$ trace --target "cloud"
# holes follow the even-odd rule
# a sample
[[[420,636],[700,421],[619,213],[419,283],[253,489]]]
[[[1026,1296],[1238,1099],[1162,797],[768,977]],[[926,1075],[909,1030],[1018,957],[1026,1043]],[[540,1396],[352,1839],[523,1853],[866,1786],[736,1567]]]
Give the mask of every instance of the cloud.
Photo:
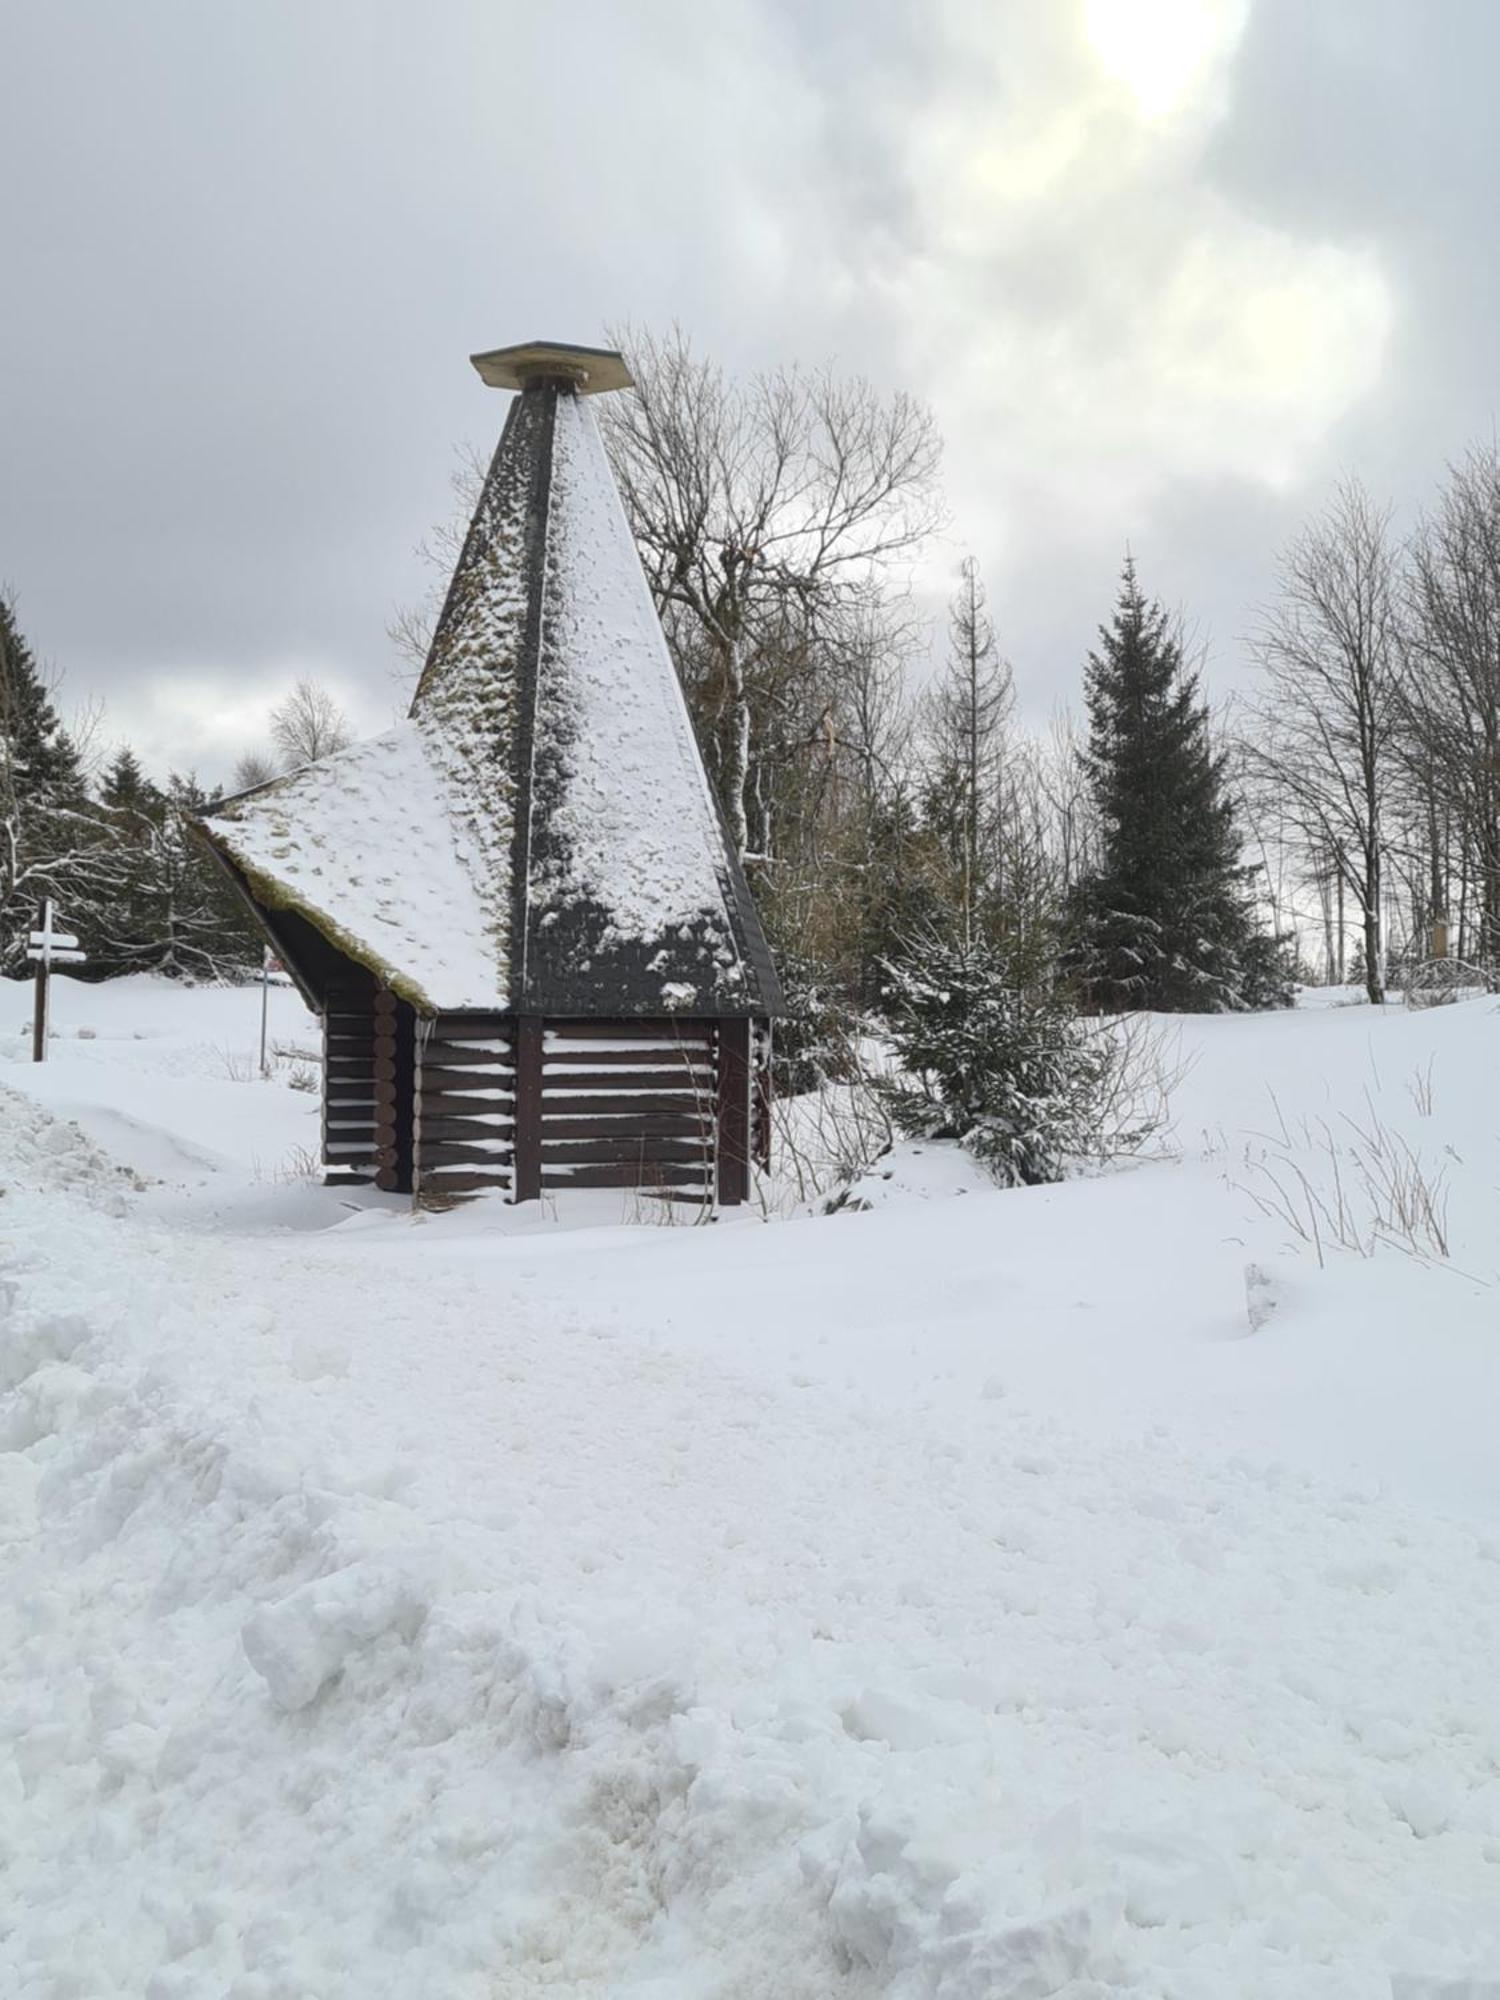
[[[955,540],[980,556],[1025,690],[1042,705],[1071,686],[1128,536],[1151,586],[1232,635],[1266,556],[1243,536],[1291,527],[1326,475],[1405,398],[1393,473],[1441,423],[1461,442],[1469,418],[1431,363],[1441,296],[1489,271],[1486,160],[1432,168],[1449,125],[1479,147],[1484,65],[1458,30],[1422,70],[1425,23],[1409,23],[1397,64],[1367,55],[1366,0],[1308,8],[1275,0],[831,0],[644,0],[525,12],[470,0],[423,11],[395,0],[205,10],[176,0],[79,0],[18,18],[14,66],[29,77],[0,125],[0,172],[25,187],[6,271],[20,309],[0,317],[0,366],[15,385],[0,498],[0,563],[39,650],[171,761],[205,766],[304,669],[363,692],[378,724],[389,708],[387,618],[428,581],[412,550],[443,513],[453,443],[491,444],[505,407],[467,374],[469,349],[542,334],[590,341],[610,322],[680,323],[732,369],[826,356],[929,398],[946,433]],[[1468,368],[1488,370],[1487,312],[1473,311]],[[1408,72],[1423,78],[1423,121],[1402,139]],[[1428,232],[1420,276],[1392,216]],[[1486,20],[1457,0],[1445,19]]]
[[[128,742],[154,774],[193,772],[208,789],[227,782],[239,757],[252,749],[270,754],[269,712],[304,678],[323,686],[346,711],[359,734],[374,734],[390,726],[398,705],[394,690],[383,700],[380,688],[345,677],[324,658],[282,659],[258,663],[252,671],[222,666],[201,666],[151,672],[137,677],[113,694],[98,727],[98,739],[106,755],[117,743]]]
[[[1248,9],[1226,0],[1095,0],[1088,7],[994,10],[949,4],[934,17],[947,43],[936,86],[916,112],[908,153],[910,214],[904,255],[880,282],[889,311],[946,427],[962,513],[1016,540],[1045,521],[1114,520],[1117,539],[1183,478],[1239,479],[1283,489],[1302,477],[1343,415],[1378,387],[1394,314],[1391,286],[1374,253],[1271,224],[1235,206],[1203,171],[1206,148],[1229,107],[1233,60]]]

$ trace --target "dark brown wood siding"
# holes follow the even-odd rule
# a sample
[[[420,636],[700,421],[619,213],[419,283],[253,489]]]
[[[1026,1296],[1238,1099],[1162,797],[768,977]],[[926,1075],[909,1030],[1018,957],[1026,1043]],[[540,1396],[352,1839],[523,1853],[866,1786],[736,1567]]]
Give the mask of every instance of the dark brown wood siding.
[[[714,1123],[717,1048],[714,1022],[667,1019],[552,1021],[543,1029],[541,1057],[540,1179],[543,1189],[631,1187],[705,1201],[713,1200]]]
[[[752,1150],[749,1024],[743,1020],[657,1019],[564,1020],[465,1014],[416,1023],[414,1062],[413,1181],[419,1200],[445,1201],[492,1189],[520,1202],[571,1188],[636,1188],[676,1200],[735,1203],[748,1196]]]
[[[323,1016],[324,1072],[322,1135],[322,1156],[328,1180],[367,1181],[375,1176],[377,1162],[375,1063],[374,979],[351,965],[343,976],[329,984]]]
[[[416,1025],[414,1072],[414,1186],[419,1200],[441,1201],[484,1191],[511,1194],[515,1122],[515,1021],[511,1016],[441,1015]]]

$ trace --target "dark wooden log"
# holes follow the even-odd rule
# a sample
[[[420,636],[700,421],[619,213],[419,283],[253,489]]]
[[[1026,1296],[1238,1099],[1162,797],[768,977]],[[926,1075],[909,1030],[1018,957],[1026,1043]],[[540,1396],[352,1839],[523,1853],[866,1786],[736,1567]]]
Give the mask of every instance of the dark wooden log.
[[[706,1104],[714,1102],[714,1080],[712,1071],[691,1072],[684,1068],[661,1068],[605,1069],[581,1065],[572,1071],[549,1068],[545,1071],[545,1090],[549,1101],[559,1094],[582,1089],[594,1092],[617,1091],[623,1095],[633,1092],[681,1091],[686,1097],[701,1094]]]
[[[511,1169],[503,1168],[491,1175],[471,1168],[451,1168],[430,1172],[424,1168],[420,1177],[420,1191],[423,1198],[430,1194],[436,1196],[490,1190],[507,1191],[511,1182]]]
[[[435,1170],[452,1166],[492,1166],[496,1168],[509,1168],[512,1160],[511,1149],[491,1150],[485,1147],[451,1143],[431,1143],[424,1137],[422,1144],[422,1176],[424,1185]]]
[[[502,1040],[514,1041],[514,1016],[472,1016],[440,1015],[434,1018],[431,1036],[444,1041]]]
[[[711,1173],[712,1147],[700,1138],[665,1138],[636,1135],[617,1138],[595,1138],[573,1142],[553,1142],[544,1134],[542,1152],[543,1170],[566,1163],[581,1165],[636,1162],[646,1164],[666,1162],[684,1164],[702,1161],[705,1178]]]
[[[543,1099],[543,1023],[538,1016],[520,1016],[517,1021],[516,1050],[514,1201],[518,1203],[539,1198],[541,1186],[540,1133]]]
[[[421,1101],[420,1120],[423,1130],[427,1130],[432,1120],[447,1118],[471,1120],[490,1125],[512,1125],[514,1121],[514,1104],[511,1098],[490,1098],[452,1093],[424,1094]]]
[[[513,1128],[513,1119],[510,1115],[494,1116],[478,1110],[472,1114],[443,1112],[424,1106],[419,1123],[423,1139],[474,1139],[486,1137],[508,1136]]]
[[[397,996],[388,988],[378,987],[373,996],[373,1010],[377,1018],[395,1016],[399,1005]]]
[[[691,1117],[697,1115],[712,1116],[713,1097],[700,1099],[692,1093],[683,1091],[650,1090],[629,1094],[613,1089],[602,1091],[585,1078],[583,1091],[558,1093],[549,1085],[546,1101],[546,1117],[591,1117],[597,1114],[665,1113]]]
[[[645,1035],[663,1039],[710,1040],[713,1034],[713,1024],[699,1019],[681,1019],[670,1017],[571,1019],[550,1017],[545,1025],[549,1046],[562,1038],[575,1038],[581,1040],[611,1040]]]
[[[325,1095],[330,1102],[348,1101],[373,1103],[375,1091],[374,1080],[346,1079],[330,1079],[325,1085]]]
[[[668,1164],[651,1165],[642,1170],[629,1162],[618,1164],[581,1166],[565,1170],[542,1168],[542,1186],[547,1189],[638,1188],[651,1193],[656,1187],[671,1188],[699,1187],[707,1191],[711,1186],[711,1178],[706,1168]]]
[[[750,1022],[745,1019],[726,1019],[719,1023],[719,1064],[717,1118],[717,1189],[719,1202],[725,1206],[742,1204],[750,1192]]]
[[[377,1082],[394,1084],[396,1073],[397,1060],[395,1054],[377,1055],[373,1060],[372,1071]]]
[[[456,1092],[499,1091],[510,1095],[515,1088],[513,1074],[509,1071],[474,1069],[451,1069],[445,1066],[430,1066],[423,1064],[420,1070],[422,1095],[425,1101],[430,1092],[447,1090]]]
[[[573,1066],[609,1070],[634,1066],[674,1070],[683,1074],[711,1075],[714,1067],[714,1053],[709,1047],[677,1050],[659,1044],[641,1046],[631,1049],[595,1049],[584,1047],[573,1049],[547,1048],[543,1055],[544,1065],[549,1071],[558,1066]]]
[[[432,1038],[426,1043],[422,1051],[421,1060],[423,1068],[432,1067],[491,1069],[509,1075],[513,1069],[513,1061],[509,1047],[502,1051],[481,1044],[454,1042]]]
[[[544,1115],[542,1131],[544,1145],[560,1140],[615,1138],[627,1133],[638,1136],[691,1139],[711,1146],[713,1132],[712,1119],[685,1113],[631,1113],[621,1117],[602,1115],[584,1118],[559,1117],[549,1111]]]

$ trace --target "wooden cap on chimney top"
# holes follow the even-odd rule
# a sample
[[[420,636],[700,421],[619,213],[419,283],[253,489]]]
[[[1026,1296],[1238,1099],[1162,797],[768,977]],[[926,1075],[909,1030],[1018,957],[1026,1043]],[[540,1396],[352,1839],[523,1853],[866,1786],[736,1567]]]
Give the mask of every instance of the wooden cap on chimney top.
[[[486,385],[511,390],[522,390],[531,382],[550,379],[569,382],[579,394],[593,394],[631,387],[633,382],[620,352],[580,346],[567,343],[537,341],[472,355],[471,361]]]

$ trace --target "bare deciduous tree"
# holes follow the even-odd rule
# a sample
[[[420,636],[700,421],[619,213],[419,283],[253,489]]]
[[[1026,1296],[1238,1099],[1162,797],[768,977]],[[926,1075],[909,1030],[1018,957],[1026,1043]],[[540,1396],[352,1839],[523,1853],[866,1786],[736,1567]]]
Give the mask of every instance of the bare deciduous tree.
[[[680,331],[663,338],[628,329],[614,338],[627,352],[637,389],[606,400],[601,414],[606,440],[647,573],[707,733],[732,840],[742,858],[766,852],[756,768],[759,743],[791,681],[803,675],[826,630],[855,600],[876,590],[885,571],[911,556],[941,519],[935,483],[941,443],[928,410],[904,392],[885,397],[863,379],[783,367],[738,384],[695,354]]]
[[[278,775],[278,767],[268,753],[252,750],[244,753],[237,759],[232,773],[231,790],[235,793],[246,791],[270,782]]]
[[[347,747],[353,740],[353,731],[343,710],[327,690],[315,683],[300,679],[285,699],[270,711],[270,734],[286,768],[296,768]]]
[[[1255,709],[1259,729],[1248,748],[1250,767],[1299,829],[1311,869],[1332,869],[1345,885],[1362,921],[1364,982],[1371,1002],[1384,1000],[1383,906],[1387,817],[1396,773],[1402,710],[1403,657],[1396,555],[1390,537],[1390,511],[1374,504],[1357,481],[1341,485],[1328,509],[1297,535],[1280,558],[1280,599],[1264,618],[1254,649],[1267,680]]]
[[[1440,811],[1456,812],[1478,903],[1473,952],[1486,966],[1500,965],[1500,453],[1492,446],[1474,450],[1452,473],[1435,513],[1420,529],[1413,547],[1411,585],[1413,669],[1408,704],[1413,758],[1434,818],[1433,843],[1441,837],[1436,822]]]

